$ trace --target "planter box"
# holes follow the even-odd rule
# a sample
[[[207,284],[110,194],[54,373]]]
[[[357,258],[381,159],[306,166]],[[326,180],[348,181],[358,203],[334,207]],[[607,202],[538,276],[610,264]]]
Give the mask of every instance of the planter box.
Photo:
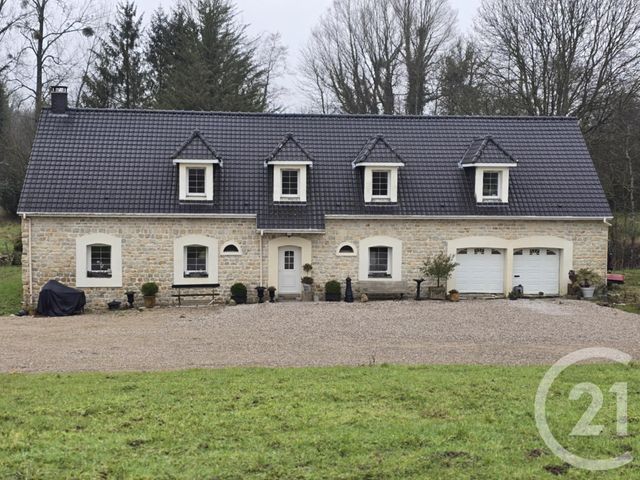
[[[430,299],[441,300],[445,300],[446,298],[446,287],[429,286],[428,289],[428,298]]]

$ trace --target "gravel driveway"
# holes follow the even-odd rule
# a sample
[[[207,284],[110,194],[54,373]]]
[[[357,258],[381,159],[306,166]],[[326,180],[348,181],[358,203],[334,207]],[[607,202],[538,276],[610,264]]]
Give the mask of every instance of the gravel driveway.
[[[0,371],[152,370],[236,366],[290,366],[385,363],[406,363],[548,364],[574,349],[590,346],[608,346],[620,349],[640,359],[640,316],[602,307],[586,302],[562,300],[467,300],[459,303],[405,301],[401,302],[339,303],[290,303],[204,308],[187,307],[95,314],[61,318],[0,317]]]

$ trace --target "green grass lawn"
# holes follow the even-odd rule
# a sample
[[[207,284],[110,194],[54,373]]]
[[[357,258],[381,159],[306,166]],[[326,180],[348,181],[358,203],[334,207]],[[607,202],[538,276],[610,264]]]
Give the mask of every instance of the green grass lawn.
[[[17,266],[0,266],[0,316],[18,312],[21,308],[22,288],[21,269]],[[13,243],[20,234],[20,223],[17,221],[9,221],[5,220],[0,222],[0,254],[5,253],[9,253],[13,251]]]
[[[0,315],[6,315],[18,312],[21,308],[22,288],[21,267],[17,266],[2,266],[0,269]]]
[[[553,478],[591,478],[593,474],[568,466],[551,454],[538,435],[534,422],[533,403],[537,387],[546,367],[499,367],[443,366],[406,367],[384,366],[355,368],[253,369],[202,370],[160,373],[0,375],[0,478],[150,478],[265,479],[294,478],[384,479],[436,478],[440,479]],[[592,365],[569,368],[554,385],[548,405],[549,421],[556,438],[574,452],[596,458],[616,456],[630,449],[639,453],[638,402],[640,368],[609,365]],[[599,385],[604,393],[604,407],[592,422],[606,424],[604,434],[598,437],[568,438],[568,434],[590,403],[590,396],[571,402],[567,393],[576,383],[585,381]],[[629,381],[629,437],[617,437],[613,428],[616,408],[609,387],[619,381]],[[597,478],[638,478],[638,463],[601,474]]]
[[[622,300],[626,303],[622,305],[615,305],[618,309],[632,313],[640,314],[640,269],[627,269],[614,273],[622,273],[625,277],[625,282],[623,286],[618,287],[623,293]]]

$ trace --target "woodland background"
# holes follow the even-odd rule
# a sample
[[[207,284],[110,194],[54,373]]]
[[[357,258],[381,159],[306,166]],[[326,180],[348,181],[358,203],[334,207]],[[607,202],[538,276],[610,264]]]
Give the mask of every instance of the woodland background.
[[[433,115],[530,115],[575,116],[582,128],[615,217],[611,233],[610,258],[615,268],[640,267],[640,218],[637,211],[640,194],[640,124],[640,0],[540,0],[532,3],[513,0],[483,0],[471,32],[458,33],[455,13],[446,0],[336,0],[309,35],[308,43],[295,53],[302,57],[297,86],[308,101],[303,112]],[[109,9],[95,0],[0,0],[0,207],[10,214],[15,214],[39,111],[48,101],[49,87],[62,83],[70,87],[70,104],[81,107],[175,109],[260,112],[285,110],[287,97],[275,80],[286,71],[287,52],[277,32],[250,38],[232,0],[184,0],[168,11],[157,9],[146,24],[133,0]]]

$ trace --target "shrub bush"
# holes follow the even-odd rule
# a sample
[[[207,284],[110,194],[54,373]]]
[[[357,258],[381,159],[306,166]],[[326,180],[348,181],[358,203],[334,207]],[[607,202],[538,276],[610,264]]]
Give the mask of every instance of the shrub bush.
[[[157,283],[153,282],[147,282],[142,285],[140,290],[144,297],[145,296],[154,296],[158,293],[159,289]]]
[[[325,293],[334,294],[340,294],[341,292],[341,286],[339,282],[335,280],[331,280],[325,283]]]
[[[237,283],[233,284],[230,289],[232,296],[239,296],[237,297],[246,296],[247,294],[247,288],[245,284],[241,283]]]

